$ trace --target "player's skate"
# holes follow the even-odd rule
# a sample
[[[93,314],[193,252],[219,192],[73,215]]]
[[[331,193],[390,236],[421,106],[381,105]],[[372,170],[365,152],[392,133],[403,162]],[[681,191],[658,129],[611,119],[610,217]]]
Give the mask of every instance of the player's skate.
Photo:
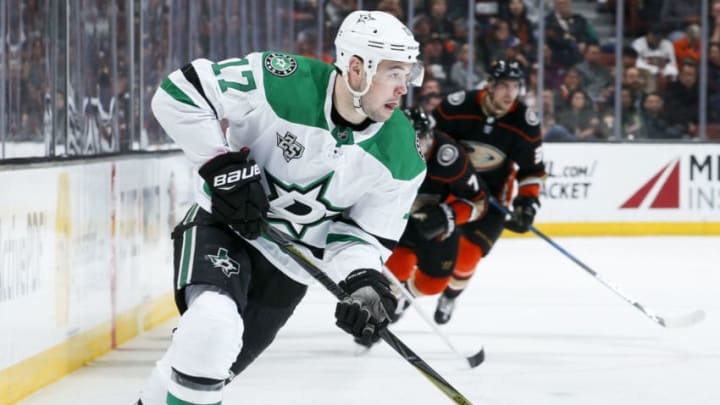
[[[443,294],[439,297],[436,310],[434,316],[435,322],[439,324],[445,324],[451,319],[452,313],[454,309],[455,303],[455,298],[450,298]]]

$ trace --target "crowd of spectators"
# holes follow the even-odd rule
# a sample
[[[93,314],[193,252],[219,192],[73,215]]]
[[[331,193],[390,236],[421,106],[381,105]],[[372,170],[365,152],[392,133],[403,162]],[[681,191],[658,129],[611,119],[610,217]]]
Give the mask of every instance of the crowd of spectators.
[[[547,140],[601,140],[613,138],[617,124],[623,140],[658,139],[692,139],[698,137],[700,38],[700,4],[695,1],[648,1],[643,4],[642,13],[654,16],[637,35],[627,37],[622,45],[621,107],[622,115],[619,123],[615,122],[615,100],[614,37],[602,38],[591,21],[572,8],[579,3],[595,5],[599,13],[612,10],[614,2],[585,0],[560,0],[548,1],[551,7],[544,12],[538,11],[535,0],[477,1],[474,58],[473,63],[468,63],[467,10],[455,9],[456,14],[449,14],[447,0],[427,0],[417,9],[411,27],[422,43],[422,57],[426,66],[427,78],[435,89],[439,85],[441,95],[465,88],[478,88],[484,85],[485,71],[492,60],[499,58],[515,58],[526,70],[526,103],[536,108],[543,102],[543,131]],[[720,123],[720,15],[720,0],[713,0],[711,10],[708,76],[708,127]],[[539,18],[545,18],[543,61],[537,61],[538,32],[537,25]],[[436,95],[438,91],[427,92],[424,87],[413,102],[432,108],[437,102],[427,102],[428,94]],[[542,65],[545,94],[540,98],[536,93],[538,71]]]
[[[219,60],[270,47],[332,61],[335,55],[331,41],[342,19],[358,6],[359,0],[217,0],[192,1],[142,0],[142,36],[135,39],[134,66],[130,66],[130,28],[126,1],[114,1],[110,8],[102,0],[70,0],[70,36],[64,39],[64,29],[52,31],[53,2],[28,0],[7,5],[3,11],[0,38],[3,48],[2,116],[5,142],[35,140],[45,144],[69,122],[66,139],[55,139],[55,143],[68,146],[64,154],[82,154],[136,149],[169,142],[149,113],[149,99],[165,74],[196,56]],[[517,59],[526,71],[525,102],[536,108],[543,103],[543,130],[548,140],[600,140],[612,138],[614,131],[614,38],[602,38],[596,25],[573,7],[593,5],[599,13],[613,12],[614,0],[547,0],[548,8],[540,11],[537,0],[476,0],[475,25],[469,28],[467,2],[440,0],[416,0],[412,11],[405,0],[364,0],[362,8],[384,10],[407,22],[421,44],[421,54],[426,70],[425,84],[407,102],[432,110],[446,94],[465,88],[482,88],[486,79],[486,71],[494,58]],[[655,139],[690,139],[698,137],[700,38],[700,2],[693,0],[629,0],[637,9],[627,22],[629,35],[622,46],[622,140]],[[708,25],[707,114],[709,128],[720,127],[720,0],[711,0]],[[545,24],[543,58],[537,61],[538,24],[542,18]],[[66,80],[58,73],[68,57],[67,87],[57,84]],[[540,65],[545,93],[536,94]],[[130,98],[140,96],[135,113],[130,111]],[[143,117],[136,129],[131,127],[131,117]],[[319,36],[318,14],[322,12],[324,25]],[[138,89],[133,95],[132,77]]]

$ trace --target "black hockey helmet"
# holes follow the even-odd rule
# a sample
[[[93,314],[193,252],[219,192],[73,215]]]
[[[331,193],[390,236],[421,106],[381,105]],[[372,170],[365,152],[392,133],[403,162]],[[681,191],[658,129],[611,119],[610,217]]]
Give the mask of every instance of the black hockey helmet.
[[[410,107],[403,110],[403,111],[410,122],[413,126],[418,137],[422,139],[423,138],[432,135],[433,124],[431,119],[428,115],[422,108],[418,107]]]
[[[494,81],[511,80],[515,80],[523,82],[524,78],[524,74],[523,70],[518,62],[514,60],[504,60],[496,60],[491,63],[489,74],[490,78]]]
[[[403,111],[415,130],[417,138],[417,144],[420,151],[425,155],[427,155],[427,151],[431,148],[434,140],[433,132],[434,124],[434,120],[420,107],[410,107],[403,110]]]

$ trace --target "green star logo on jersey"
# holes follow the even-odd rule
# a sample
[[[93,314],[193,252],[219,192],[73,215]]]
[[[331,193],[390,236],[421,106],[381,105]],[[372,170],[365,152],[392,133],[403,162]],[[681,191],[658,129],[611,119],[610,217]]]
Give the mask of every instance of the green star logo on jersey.
[[[280,53],[269,53],[264,60],[264,68],[276,76],[285,77],[289,76],[295,72],[297,68],[297,62],[295,58],[289,55]]]
[[[341,215],[349,207],[339,207],[334,205],[325,197],[334,172],[327,175],[304,186],[296,184],[285,184],[279,180],[266,169],[265,172],[270,190],[269,198],[271,207],[269,218],[271,222],[284,224],[294,238],[301,238],[312,227]]]
[[[229,257],[227,249],[223,248],[219,248],[216,255],[206,255],[206,259],[210,261],[215,268],[219,268],[228,278],[239,273],[240,264],[236,261]]]

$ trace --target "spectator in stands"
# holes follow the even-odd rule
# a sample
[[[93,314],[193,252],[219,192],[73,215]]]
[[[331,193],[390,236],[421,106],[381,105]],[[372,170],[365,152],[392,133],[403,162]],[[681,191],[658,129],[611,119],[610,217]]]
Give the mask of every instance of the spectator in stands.
[[[320,59],[327,63],[332,63],[334,58],[327,52],[323,51],[322,57],[318,58],[318,47],[316,31],[312,29],[307,29],[302,31],[297,34],[296,45],[296,50],[297,54],[310,58]]]
[[[698,111],[699,92],[697,80],[698,76],[698,66],[690,60],[682,62],[677,80],[668,84],[664,96],[667,108],[666,111],[667,120],[670,125],[681,125],[684,137],[693,137],[697,136]]]
[[[590,97],[593,101],[602,103],[606,101],[608,94],[612,91],[613,81],[613,76],[608,66],[603,63],[601,49],[598,43],[588,43],[585,50],[584,59],[581,63],[577,65],[577,69],[582,78],[582,85]]]
[[[708,87],[708,121],[715,123],[720,123],[720,42],[710,42],[708,45],[708,79],[707,83]]]
[[[562,83],[567,69],[565,65],[556,61],[554,57],[554,54],[550,46],[546,43],[544,46],[543,60],[544,72],[544,85],[549,88],[555,88],[561,85]]]
[[[475,0],[475,12],[476,20],[480,27],[489,27],[496,23],[498,19],[499,8],[501,2],[497,0]],[[481,36],[486,33],[480,32]],[[455,1],[455,3],[462,3],[459,1]]]
[[[527,16],[527,9],[523,0],[510,0],[506,3],[501,4],[500,11],[500,18],[508,23],[511,35],[517,37],[522,44],[524,54],[530,54],[533,50],[535,42],[534,33],[534,27]]]
[[[431,31],[435,33],[441,34],[449,38],[453,37],[454,31],[454,25],[447,15],[447,0],[430,0],[428,6],[427,14],[430,20]]]
[[[468,44],[462,44],[459,49],[457,60],[453,65],[450,71],[450,91],[466,89],[475,89],[483,81],[486,75],[481,65],[477,63],[474,64],[473,71],[469,71],[469,48]]]
[[[647,86],[646,76],[644,76],[642,71],[636,67],[630,67],[623,72],[623,80],[622,84],[630,91],[630,95],[634,108],[640,109],[647,93],[655,90],[655,86]]]
[[[351,12],[355,10],[354,0],[328,0],[325,5],[325,16],[327,23],[330,27],[333,27],[332,32],[335,32],[345,17]]]
[[[638,35],[643,32],[646,32],[648,25],[658,23],[661,19],[661,12],[663,7],[663,3],[667,0],[642,0],[638,14],[638,21],[635,22],[636,26],[631,28],[637,28],[633,31],[633,35]],[[628,1],[626,1],[626,12],[633,5]]]
[[[578,45],[573,39],[566,37],[562,30],[558,27],[546,27],[546,35],[545,45],[549,47],[552,52],[552,58],[551,62],[554,64],[570,67],[580,62],[582,58]]]
[[[421,53],[425,68],[433,77],[443,83],[446,87],[450,81],[449,72],[451,64],[450,60],[446,54],[445,45],[446,38],[436,33],[432,33],[429,39],[421,45]]]
[[[541,123],[541,129],[543,136],[543,142],[560,142],[575,141],[576,139],[574,135],[564,127],[556,122],[555,117],[555,113],[552,90],[547,89],[543,91],[542,103],[543,101],[543,115]]]
[[[710,14],[709,30],[710,32],[709,42],[716,42],[720,43],[720,0],[713,0],[711,7]]]
[[[632,140],[642,136],[643,132],[642,121],[640,117],[639,110],[633,103],[630,89],[623,85],[621,92],[621,139]],[[604,137],[613,137],[615,129],[614,108],[606,108],[601,115],[600,129]],[[614,99],[614,95],[610,95],[610,100]]]
[[[700,1],[696,0],[664,0],[662,8],[660,12],[660,23],[671,32],[670,38],[674,40],[677,36],[681,35],[687,26],[691,24],[699,24],[701,11],[700,6]]]
[[[558,87],[553,87],[554,97],[554,103],[556,110],[558,113],[568,108],[569,110],[571,101],[570,96],[574,91],[581,89],[581,76],[579,71],[576,67],[572,67],[566,70],[562,83]]]
[[[516,36],[512,36],[505,42],[503,51],[502,58],[506,60],[514,60],[518,62],[523,70],[527,70],[530,65],[528,58],[524,51],[521,41]]]
[[[633,48],[638,52],[638,58],[636,64],[638,68],[649,71],[653,76],[659,75],[668,77],[674,79],[678,73],[677,65],[673,46],[671,42],[663,37],[663,30],[659,25],[655,24],[650,27],[645,35],[635,39],[632,43]],[[658,78],[662,80],[665,78]]]
[[[627,69],[630,67],[634,67],[637,65],[637,61],[639,56],[638,52],[632,46],[628,45],[623,47],[622,52],[622,63],[623,69]]]
[[[578,55],[582,54],[587,43],[598,41],[596,30],[582,15],[576,13],[572,13],[572,0],[554,0],[554,10],[547,14],[546,19],[546,32],[552,31],[561,36],[562,39],[576,43],[579,51]],[[573,63],[578,61],[576,59]]]
[[[317,13],[316,2],[313,0],[293,0],[292,18],[295,25],[294,27],[297,32],[309,29],[314,28],[316,24]]]
[[[656,92],[652,92],[647,94],[643,102],[641,112],[641,117],[643,128],[642,137],[650,139],[682,139],[682,128],[679,126],[670,126],[665,118],[664,101],[660,93]]]
[[[696,63],[700,62],[701,45],[700,34],[700,27],[696,24],[692,24],[687,27],[685,35],[681,38],[674,41],[673,44],[676,60],[682,61],[687,58],[691,59]]]
[[[537,63],[533,63],[528,71],[526,84],[525,85],[525,94],[521,97],[529,109],[531,109],[536,112],[539,112],[539,102],[537,93],[538,87],[538,82],[539,66]]]
[[[575,136],[577,140],[586,140],[601,139],[599,128],[599,119],[593,107],[589,96],[582,89],[574,89],[569,96],[570,102],[569,107],[562,110],[557,113],[557,123],[565,128]]]
[[[511,38],[509,26],[506,21],[496,20],[495,22],[488,31],[482,38],[479,45],[480,49],[480,56],[483,63],[483,68],[487,69],[490,65],[492,61],[502,59],[504,50],[507,46],[507,41]]]
[[[405,21],[405,12],[401,4],[400,0],[380,0],[376,8],[377,10],[386,12],[393,15],[401,21]]]
[[[453,21],[453,32],[452,36],[453,40],[459,43],[468,43],[469,38],[468,36],[469,32],[468,27],[468,20],[464,18],[458,18]],[[476,23],[474,30],[474,34],[477,38],[478,34],[478,28]]]
[[[416,39],[422,44],[423,44],[429,40],[432,32],[431,30],[430,19],[424,15],[420,15],[416,17],[412,26],[413,33]]]

